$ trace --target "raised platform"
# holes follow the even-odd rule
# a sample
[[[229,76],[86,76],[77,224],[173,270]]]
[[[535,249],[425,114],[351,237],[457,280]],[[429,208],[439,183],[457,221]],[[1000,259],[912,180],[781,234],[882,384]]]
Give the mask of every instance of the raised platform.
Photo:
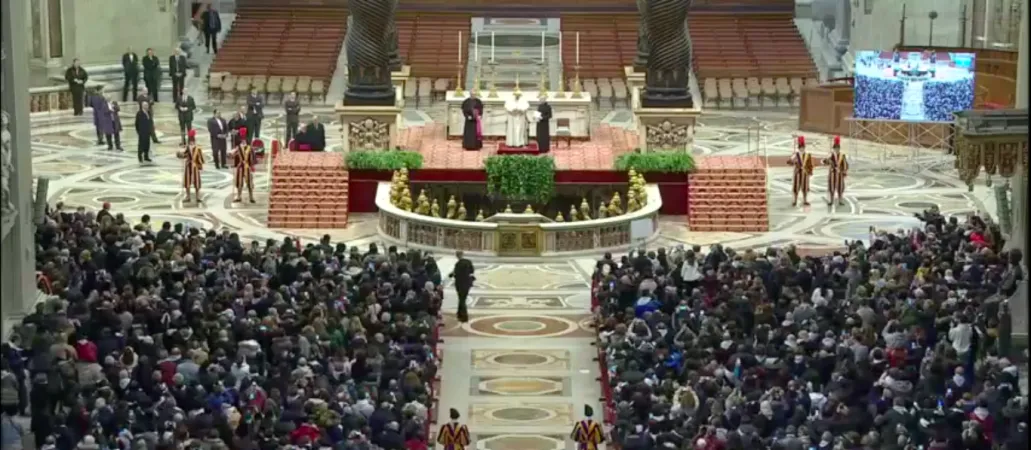
[[[623,128],[604,125],[593,130],[589,141],[573,141],[567,147],[565,142],[558,142],[553,138],[549,155],[555,159],[556,169],[560,171],[611,171],[616,157],[635,148],[637,144],[637,132]],[[444,124],[432,124],[424,127],[409,127],[400,131],[398,145],[404,149],[420,152],[423,156],[423,169],[462,170],[483,171],[485,158],[497,154],[495,145],[485,141],[484,149],[477,151],[467,151],[462,148],[461,141],[445,139]]]
[[[276,158],[273,164],[272,177],[272,186],[269,198],[268,227],[273,228],[306,229],[338,229],[347,227],[349,198],[348,173],[345,167],[343,154],[324,152],[284,152]]]

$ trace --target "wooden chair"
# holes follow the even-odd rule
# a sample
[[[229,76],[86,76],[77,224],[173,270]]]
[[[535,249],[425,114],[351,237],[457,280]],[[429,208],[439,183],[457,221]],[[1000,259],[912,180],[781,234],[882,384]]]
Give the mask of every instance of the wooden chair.
[[[721,108],[722,106],[733,107],[733,92],[731,83],[729,79],[718,79],[718,89],[720,100]]]
[[[242,76],[237,79],[237,82],[234,91],[235,95],[234,97],[234,101],[238,101],[241,97],[246,98],[249,92],[251,85],[251,76]]]
[[[631,107],[626,83],[622,80],[618,79],[612,79],[611,83],[613,91],[613,97],[614,107],[616,102],[620,102],[625,103],[627,107]]]
[[[424,98],[428,101],[430,100],[432,89],[432,80],[429,78],[418,78],[418,92],[417,96],[416,105],[418,106],[419,102]]]
[[[282,79],[280,89],[283,96],[285,99],[285,96],[296,91],[297,80],[297,76],[283,76]]]
[[[704,81],[702,93],[704,106],[709,107],[719,107],[719,100],[717,80],[714,78],[705,78]]]
[[[779,96],[783,101],[788,102],[787,105],[790,105],[790,101],[792,100],[792,93],[791,88],[786,78],[782,77],[778,77],[775,81],[776,90]]]
[[[760,83],[758,78],[754,77],[750,77],[746,79],[746,85],[750,99],[753,105],[758,105],[761,103],[762,91]]]
[[[555,138],[557,142],[564,140],[567,142],[567,148],[571,148],[572,135],[569,118],[556,118],[556,127],[554,133]]]
[[[418,103],[418,86],[416,80],[409,80],[405,82],[404,89],[404,99],[414,99],[416,102],[416,106]]]
[[[255,90],[259,95],[267,95],[267,83],[268,77],[265,75],[256,75],[251,78],[251,88]]]
[[[736,107],[741,108],[747,107],[749,103],[749,94],[744,79],[736,78],[731,81],[732,90],[734,97],[734,102]]]
[[[221,96],[222,83],[224,79],[229,74],[224,72],[209,72],[208,87],[208,98],[214,98],[217,92]]]
[[[285,96],[282,91],[283,79],[281,76],[270,76],[266,85],[266,91],[269,99],[271,100],[273,96],[278,95],[280,99],[284,98]]]
[[[216,92],[218,92],[218,97],[219,103],[223,103],[225,99],[226,93],[232,94],[236,84],[237,80],[235,76],[230,73],[226,73],[226,76],[222,80],[220,84],[220,89]]]
[[[765,77],[760,80],[763,96],[763,100],[764,106],[768,100],[772,105],[776,106],[778,95],[776,87],[772,78]]]
[[[325,81],[321,79],[315,79],[311,81],[310,92],[310,100],[313,104],[316,98],[322,99],[320,101],[325,101],[327,92],[326,91]]]
[[[296,91],[299,99],[303,97],[310,97],[311,91],[312,78],[309,76],[300,76],[298,78],[295,91]]]
[[[800,101],[801,93],[803,86],[803,79],[799,77],[792,77],[789,81],[791,91],[793,100],[792,102],[793,106],[798,106]]]
[[[613,97],[613,88],[606,77],[598,80],[599,107],[603,101],[607,103],[610,107],[614,106]]]
[[[449,87],[450,80],[445,78],[439,78],[434,80],[431,92],[431,97],[434,101],[438,100],[442,100],[446,97],[446,93]]]

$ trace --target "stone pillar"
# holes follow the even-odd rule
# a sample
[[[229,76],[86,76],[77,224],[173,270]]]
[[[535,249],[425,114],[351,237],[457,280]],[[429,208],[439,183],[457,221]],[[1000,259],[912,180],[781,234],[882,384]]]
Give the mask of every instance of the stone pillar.
[[[3,269],[0,273],[0,302],[3,314],[3,335],[7,333],[11,319],[18,320],[36,301],[34,250],[34,231],[32,221],[32,170],[29,113],[28,40],[30,36],[24,19],[29,2],[15,1],[0,2],[1,20],[0,24],[3,58],[0,64],[2,83],[0,87],[0,104],[2,108],[3,156],[0,160],[4,166],[4,179],[0,180],[0,189],[9,189],[9,203],[5,206],[0,203],[0,208],[13,208],[13,211],[3,211],[4,221],[13,215],[13,222],[5,222],[5,232],[0,243],[0,258],[3,262]]]
[[[1028,174],[1026,170],[1021,169],[1016,171],[1011,181],[1012,195],[1011,207],[1012,215],[1012,230],[1007,247],[1020,249],[1023,254],[1025,271],[1025,279],[1018,291],[1009,301],[1012,319],[1012,327],[1014,347],[1018,349],[1026,349],[1028,345],[1028,292],[1027,269],[1031,267],[1027,243],[1028,223],[1028,197],[1027,192]],[[1028,109],[1029,60],[1028,35],[1029,26],[1027,0],[1019,0],[1023,2],[1020,33],[1016,90],[1016,109]]]

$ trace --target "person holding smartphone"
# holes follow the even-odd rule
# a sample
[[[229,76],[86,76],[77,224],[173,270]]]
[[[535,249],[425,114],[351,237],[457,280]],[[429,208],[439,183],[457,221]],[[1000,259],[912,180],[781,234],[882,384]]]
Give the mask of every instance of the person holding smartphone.
[[[466,302],[470,290],[475,279],[474,274],[474,267],[471,261],[465,258],[462,250],[455,253],[457,260],[449,277],[455,280],[455,287],[458,298],[458,304],[457,317],[460,322],[464,323],[468,322],[468,315]]]

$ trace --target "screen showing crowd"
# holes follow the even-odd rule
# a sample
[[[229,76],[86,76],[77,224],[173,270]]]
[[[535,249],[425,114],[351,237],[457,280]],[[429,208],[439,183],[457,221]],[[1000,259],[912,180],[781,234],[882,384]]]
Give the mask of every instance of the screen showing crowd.
[[[854,109],[854,117],[858,119],[873,119],[930,122],[952,121],[954,112],[971,109],[974,101],[974,57],[973,53],[925,52],[901,52],[861,51],[856,54]]]

